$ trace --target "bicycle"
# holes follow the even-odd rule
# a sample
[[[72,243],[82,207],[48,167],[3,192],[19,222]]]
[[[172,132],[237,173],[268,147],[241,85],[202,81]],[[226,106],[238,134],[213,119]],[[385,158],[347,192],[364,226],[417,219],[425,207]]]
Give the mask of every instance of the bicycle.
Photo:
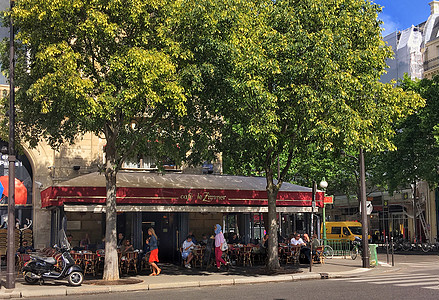
[[[353,248],[351,250],[351,256],[352,260],[355,260],[359,254],[360,255],[362,256],[362,249],[361,240],[357,238],[355,238],[355,240],[351,243],[353,244]]]
[[[334,251],[332,247],[328,245],[324,245],[323,252],[323,254],[322,254],[325,259],[332,259],[334,254]]]

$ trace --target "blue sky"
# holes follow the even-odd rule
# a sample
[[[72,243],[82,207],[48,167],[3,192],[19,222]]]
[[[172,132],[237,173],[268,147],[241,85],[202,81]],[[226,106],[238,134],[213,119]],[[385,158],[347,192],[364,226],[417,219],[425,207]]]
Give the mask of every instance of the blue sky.
[[[417,25],[422,22],[427,20],[427,19],[430,14],[430,7],[428,4],[433,0],[375,0],[374,2],[384,7],[382,12],[379,17],[384,23],[383,28],[386,30],[383,32],[383,36],[387,35],[396,30],[403,30],[410,27],[412,25]]]

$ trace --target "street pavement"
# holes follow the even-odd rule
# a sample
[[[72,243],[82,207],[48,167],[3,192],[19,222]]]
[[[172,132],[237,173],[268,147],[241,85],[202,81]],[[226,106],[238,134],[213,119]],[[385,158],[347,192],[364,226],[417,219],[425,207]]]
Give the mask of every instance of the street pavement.
[[[439,298],[438,282],[434,281],[439,275],[438,265],[439,259],[437,255],[395,256],[395,267],[386,264],[386,255],[379,254],[380,265],[376,267],[367,269],[361,268],[361,259],[354,260],[339,258],[328,260],[322,265],[314,265],[311,273],[308,266],[302,265],[298,269],[299,273],[274,275],[261,275],[250,271],[256,268],[234,268],[229,272],[207,272],[194,269],[188,270],[174,266],[169,268],[167,273],[164,267],[164,273],[153,277],[144,275],[132,277],[142,282],[135,284],[109,285],[93,285],[96,281],[85,281],[81,287],[69,287],[66,281],[48,282],[42,286],[36,285],[27,285],[18,279],[15,290],[7,290],[3,288],[0,292],[0,298],[18,298],[39,297],[55,299],[63,299],[67,298],[80,299],[103,298],[116,299],[112,296],[122,295],[127,299],[133,299],[142,295],[162,297],[161,295],[176,295],[177,299],[184,299],[194,291],[209,294],[223,291],[230,294],[231,298],[235,294],[239,294],[250,286],[252,290],[258,290],[265,286],[276,286],[272,293],[261,299],[291,299],[281,292],[304,285],[317,295],[315,287],[316,281],[323,298],[327,298],[331,295],[321,291],[322,285],[327,286],[328,292],[339,285],[345,285],[348,291],[357,285],[359,290],[367,286],[373,292],[379,290],[374,286],[401,288],[396,285],[403,283],[415,287],[424,286],[423,290],[433,292]],[[344,294],[340,288],[335,288],[334,294]],[[251,294],[243,293],[243,300]],[[408,280],[420,279],[417,281],[404,282]],[[374,284],[377,282],[386,282],[386,284]],[[274,297],[277,292],[280,297]],[[168,300],[175,299],[167,296]],[[325,281],[321,278],[330,278]],[[430,294],[426,294],[427,300]]]

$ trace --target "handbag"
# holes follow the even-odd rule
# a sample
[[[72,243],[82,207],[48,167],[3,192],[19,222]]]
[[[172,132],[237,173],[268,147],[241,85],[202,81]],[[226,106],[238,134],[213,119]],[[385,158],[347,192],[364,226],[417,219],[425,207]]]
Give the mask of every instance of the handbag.
[[[222,243],[221,247],[221,251],[227,251],[228,249],[228,245],[225,241],[224,243]]]

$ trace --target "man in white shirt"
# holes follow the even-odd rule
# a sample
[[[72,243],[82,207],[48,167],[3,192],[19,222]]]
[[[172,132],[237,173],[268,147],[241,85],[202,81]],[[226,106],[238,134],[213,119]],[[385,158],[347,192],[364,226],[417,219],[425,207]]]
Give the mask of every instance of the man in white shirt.
[[[184,261],[186,269],[187,268],[191,268],[190,263],[190,262],[193,258],[194,257],[192,251],[196,245],[193,243],[192,238],[191,236],[188,236],[186,240],[183,242],[182,249],[182,257]]]
[[[301,237],[300,239],[300,234],[297,234],[291,239],[290,244],[292,246],[306,246],[306,245],[302,239]]]
[[[308,263],[311,259],[311,253],[310,249],[305,246],[307,246],[305,242],[301,239],[299,234],[297,234],[291,239],[290,244],[292,246],[298,246],[302,247],[300,250],[301,253],[303,253],[308,261]]]

